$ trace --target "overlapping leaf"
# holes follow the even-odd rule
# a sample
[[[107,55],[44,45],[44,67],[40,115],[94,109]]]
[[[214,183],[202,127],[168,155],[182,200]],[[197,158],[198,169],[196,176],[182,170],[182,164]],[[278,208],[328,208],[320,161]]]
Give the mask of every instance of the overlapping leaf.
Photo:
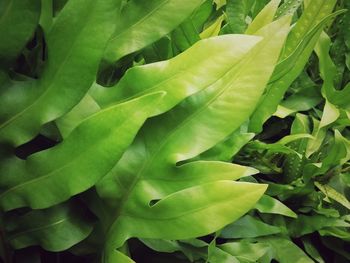
[[[5,69],[13,63],[16,58],[29,40],[31,38],[38,23],[40,15],[41,1],[39,0],[5,0],[0,2],[0,35],[2,40],[0,42],[0,67]]]
[[[114,62],[126,55],[139,50],[154,42],[174,29],[190,15],[194,9],[200,5],[204,0],[183,0],[179,1],[169,0],[153,0],[145,2],[141,0],[133,0],[126,3],[121,12],[121,18],[113,35],[108,44],[104,57],[106,61]]]
[[[118,1],[111,0],[103,1],[90,1],[72,0],[67,3],[57,18],[47,38],[48,54],[48,60],[41,78],[30,87],[25,88],[21,85],[9,85],[8,89],[1,91],[2,95],[0,99],[1,109],[1,114],[5,114],[6,118],[2,118],[0,126],[0,141],[18,145],[32,138],[40,129],[41,125],[57,118],[70,110],[74,105],[80,101],[94,81],[99,63],[104,51],[105,46],[113,31],[118,8]],[[16,108],[10,107],[14,98],[16,102]]]
[[[8,210],[25,206],[29,206],[35,209],[48,207],[66,200],[70,197],[86,190],[91,187],[112,168],[132,141],[136,133],[145,120],[154,110],[154,105],[163,93],[156,93],[105,109],[84,120],[79,126],[75,128],[63,142],[51,149],[31,155],[26,161],[15,158],[2,160],[1,169],[2,178],[1,182],[0,205],[4,210]]]
[[[110,263],[110,255],[114,249],[119,247],[130,237],[177,239],[194,237],[210,233],[237,218],[250,208],[260,198],[265,186],[246,183],[236,183],[231,181],[244,174],[239,166],[217,162],[193,162],[177,166],[178,162],[187,160],[210,148],[224,138],[241,125],[253,110],[271,74],[289,28],[289,18],[284,18],[262,29],[259,33],[265,38],[259,43],[245,56],[245,61],[238,60],[235,66],[223,76],[215,81],[210,87],[191,97],[169,112],[147,122],[134,142],[111,173],[97,185],[99,194],[117,211],[112,217],[114,221],[108,233],[105,255],[105,261]],[[231,122],[231,112],[240,112]],[[189,227],[192,221],[197,221],[196,227]],[[225,212],[230,206],[234,207],[229,213]],[[260,52],[268,46],[270,51]],[[164,103],[168,100],[172,103],[169,94]],[[215,219],[207,215],[215,215]],[[208,220],[203,220],[206,214]]]

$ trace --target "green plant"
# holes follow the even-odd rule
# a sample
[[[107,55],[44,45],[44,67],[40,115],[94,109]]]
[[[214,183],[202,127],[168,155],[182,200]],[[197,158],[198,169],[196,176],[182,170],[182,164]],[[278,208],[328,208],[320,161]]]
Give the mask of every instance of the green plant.
[[[1,259],[5,262],[49,262],[53,261],[116,262],[140,262],[139,250],[152,249],[148,262],[269,262],[274,259],[280,262],[302,262],[323,261],[322,248],[335,253],[331,260],[349,260],[346,247],[350,238],[348,233],[350,204],[348,200],[350,147],[349,132],[349,35],[347,3],[334,0],[294,1],[246,1],[102,0],[50,0],[5,0],[0,3],[0,35],[7,39],[0,44],[0,155]]]

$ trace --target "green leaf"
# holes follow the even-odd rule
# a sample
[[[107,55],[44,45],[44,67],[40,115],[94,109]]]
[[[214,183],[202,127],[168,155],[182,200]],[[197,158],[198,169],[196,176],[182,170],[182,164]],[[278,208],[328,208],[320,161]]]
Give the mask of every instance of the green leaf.
[[[285,181],[290,182],[294,181],[301,176],[304,166],[306,162],[305,153],[307,145],[309,140],[305,139],[303,139],[290,143],[290,147],[300,154],[299,156],[295,155],[287,155],[283,165],[283,169],[285,177]],[[291,133],[293,134],[310,133],[309,122],[307,115],[297,114],[291,128]]]
[[[213,8],[212,1],[207,0],[194,11],[190,17],[189,17],[174,30],[171,34],[171,39],[173,43],[173,48],[179,53],[180,53],[192,46],[195,43],[201,39],[199,35],[202,31],[205,23],[211,14]]]
[[[110,62],[114,62],[127,55],[143,48],[156,41],[174,29],[190,15],[204,0],[151,0],[146,2],[141,0],[131,0],[124,6],[121,12],[121,20],[117,22],[117,27],[112,37],[109,42],[105,52],[104,59]]]
[[[208,257],[207,262],[216,263],[214,262],[229,263],[240,263],[240,261],[235,257],[229,253],[217,247],[216,244],[215,240],[213,240],[210,244],[208,248]]]
[[[227,3],[226,7],[226,11],[227,23],[230,29],[230,33],[240,33],[238,34],[244,33],[247,27],[246,18],[248,14],[250,8],[249,6],[249,2],[246,0],[242,1],[238,0],[228,0]]]
[[[8,233],[8,238],[11,244],[14,248],[19,249],[35,245],[39,245],[46,250],[51,251],[61,251],[69,248],[87,237],[91,232],[93,228],[93,221],[87,217],[88,213],[80,204],[72,203],[67,203],[42,210],[33,210],[21,216],[12,218],[8,221],[6,226]]]
[[[47,36],[51,28],[53,21],[53,0],[41,0],[41,12],[40,19],[39,23],[41,27],[42,27],[45,34]]]
[[[238,63],[243,61],[245,56],[261,39],[255,36],[229,35],[204,40],[197,42],[190,48],[181,54],[169,60],[131,68],[115,86],[110,88],[105,88],[96,84],[92,87],[91,94],[98,103],[102,107],[128,100],[147,93],[157,91],[166,91],[167,94],[159,105],[159,114],[168,110],[185,98],[201,90],[208,88],[225,75],[236,69]]]
[[[86,94],[82,100],[68,113],[62,117],[56,120],[56,123],[59,129],[61,134],[64,138],[68,136],[71,131],[84,119],[100,110],[99,106],[89,94]]]
[[[239,131],[241,130],[236,130],[224,140],[216,145],[212,148],[200,154],[198,158],[202,160],[208,160],[227,161],[231,161],[235,154],[237,154],[241,148],[249,142],[255,135],[256,134],[250,133],[246,133]]]
[[[155,62],[169,59],[173,56],[173,52],[170,39],[167,35],[159,40],[150,45],[143,49],[142,54],[142,55],[145,60],[146,64]]]
[[[267,253],[268,253],[270,249],[270,245],[262,243],[250,243],[249,241],[243,240],[242,241],[234,242],[228,242],[224,244],[219,246],[219,248],[233,256],[235,256],[239,261],[240,262],[245,263],[252,262],[256,262],[260,259]]]
[[[211,37],[218,36],[219,33],[221,28],[221,25],[224,19],[223,15],[222,15],[215,20],[213,24],[208,27],[202,32],[200,34],[201,39],[203,39]]]
[[[270,255],[270,260],[275,258],[278,262],[283,263],[311,263],[314,261],[308,257],[304,252],[304,251],[291,241],[290,240],[286,238],[276,237],[267,237],[265,238],[259,238],[258,240],[259,244],[260,242],[267,245],[271,246],[272,249]]]
[[[278,214],[293,218],[297,218],[297,214],[281,202],[267,195],[263,195],[262,197],[255,206],[255,207],[259,212],[264,213]]]
[[[63,142],[53,148],[32,155],[25,161],[17,159],[4,160],[0,169],[2,174],[0,200],[0,205],[5,211],[24,206],[29,206],[35,209],[45,208],[66,200],[70,197],[86,190],[91,187],[106,174],[115,164],[132,141],[136,133],[147,117],[151,114],[154,109],[152,104],[156,103],[163,94],[152,94],[102,110],[81,122],[79,126],[75,128]]]
[[[280,233],[281,229],[275,226],[269,225],[261,221],[260,221],[249,215],[245,215],[245,216],[221,230],[220,237],[225,238],[251,238],[270,235]]]
[[[0,42],[0,67],[10,66],[20,53],[32,36],[39,21],[41,4],[40,0],[4,0],[0,2],[0,35],[2,40]]]
[[[275,18],[278,18],[287,15],[293,15],[302,3],[304,1],[300,0],[291,0],[287,1],[284,1],[284,2],[278,9],[276,13]]]
[[[327,22],[342,11],[329,15],[333,8],[335,1],[316,0],[314,4],[309,6],[303,13],[289,34],[281,56],[281,61],[276,67],[276,68],[266,92],[260,101],[258,106],[251,119],[249,130],[252,132],[260,132],[263,124],[276,110],[278,105],[283,98],[283,95],[291,84],[298,76],[302,71],[309,58],[323,28]]]
[[[345,86],[343,90],[337,90],[334,84],[334,80],[337,74],[337,69],[329,54],[330,49],[331,45],[331,40],[328,35],[323,31],[315,48],[316,54],[318,55],[319,59],[320,76],[321,76],[323,80],[322,91],[326,99],[331,103],[337,106],[349,109],[350,105],[347,98],[350,96],[350,83]]]
[[[16,109],[0,123],[0,141],[18,145],[27,141],[39,131],[41,125],[53,120],[67,112],[77,103],[81,100],[93,82],[106,44],[113,31],[118,7],[118,1],[112,0],[101,1],[89,0],[71,0],[65,6],[56,19],[54,24],[47,37],[48,61],[40,79],[30,87],[25,89],[21,86],[12,87],[6,90],[0,99],[0,103],[5,110],[13,101],[7,98],[21,96],[16,105]]]
[[[288,228],[291,236],[295,237],[299,237],[304,235],[309,234],[322,229],[326,227],[350,227],[350,224],[343,220],[339,218],[334,218],[328,217],[321,215],[313,215],[311,216],[299,215],[298,219],[292,221],[289,225],[290,227]]]
[[[291,110],[294,114],[294,112],[307,111],[320,104],[323,99],[320,92],[319,87],[314,86],[312,87],[308,87],[297,92],[293,94],[286,99],[281,102],[280,106],[284,107]]]
[[[278,0],[271,0],[259,13],[254,19],[245,32],[245,34],[254,34],[260,29],[266,25],[272,22],[280,2],[282,1]]]
[[[326,197],[330,198],[334,200],[339,203],[345,207],[350,210],[350,201],[343,195],[330,186],[326,184],[325,185],[318,182],[315,182],[315,186],[326,195]]]
[[[265,37],[249,54],[245,61],[240,61],[224,76],[219,78],[212,86],[189,98],[171,111],[150,120],[145,124],[132,145],[109,175],[96,185],[98,192],[116,212],[112,218],[113,223],[108,234],[105,253],[108,259],[108,252],[120,246],[130,237],[172,239],[190,238],[211,233],[238,218],[248,211],[264,192],[266,186],[249,183],[237,183],[231,181],[242,176],[247,168],[236,170],[239,166],[227,163],[199,161],[180,165],[179,162],[187,160],[210,148],[225,138],[243,123],[252,111],[272,72],[289,27],[289,19],[285,18],[275,22],[262,29],[259,33]],[[232,120],[232,112],[241,113]],[[190,222],[197,222],[196,227],[191,226]],[[210,218],[208,214],[215,216],[215,221]],[[267,52],[260,52],[268,46]]]
[[[321,263],[325,263],[325,261],[324,261],[316,247],[313,245],[310,239],[311,238],[306,237],[302,239],[303,245],[305,249],[305,250],[316,262]]]
[[[242,183],[238,183],[226,180],[222,180],[211,183],[201,184],[185,189],[169,195],[163,198],[153,206],[149,206],[148,204],[138,205],[137,210],[132,210],[131,204],[137,200],[129,201],[128,205],[124,206],[124,210],[113,224],[107,237],[107,244],[106,251],[107,253],[117,247],[121,246],[124,241],[129,237],[135,236],[148,238],[153,237],[165,239],[181,239],[190,238],[207,234],[216,230],[234,220],[248,210],[251,205],[255,202],[265,189],[263,185],[258,185]],[[142,195],[142,189],[136,186],[136,195]],[[215,215],[215,220],[202,220],[208,218],[208,214]],[[197,222],[195,227],[190,223],[195,221]],[[151,200],[161,196],[151,196]]]

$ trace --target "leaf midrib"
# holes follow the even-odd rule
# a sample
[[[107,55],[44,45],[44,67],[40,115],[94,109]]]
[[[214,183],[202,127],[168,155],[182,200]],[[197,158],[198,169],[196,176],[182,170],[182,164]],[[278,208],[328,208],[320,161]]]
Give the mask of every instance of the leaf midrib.
[[[26,230],[18,232],[15,234],[9,237],[9,241],[10,240],[16,239],[19,236],[30,233],[46,229],[60,224],[73,218],[71,216],[67,215],[68,216],[64,218],[52,223],[42,226],[36,227]]]

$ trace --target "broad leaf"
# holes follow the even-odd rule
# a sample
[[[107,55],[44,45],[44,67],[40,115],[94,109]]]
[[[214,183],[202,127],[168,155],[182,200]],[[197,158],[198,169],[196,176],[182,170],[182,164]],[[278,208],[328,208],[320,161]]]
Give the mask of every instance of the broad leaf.
[[[239,35],[227,35],[200,41],[181,54],[169,60],[131,68],[115,86],[110,88],[105,88],[96,84],[92,88],[91,93],[93,97],[98,103],[102,107],[128,100],[149,92],[162,91],[168,92],[162,101],[158,106],[160,114],[168,110],[185,98],[199,91],[209,87],[230,71],[236,70],[238,63],[244,59],[246,54],[261,40],[260,37]]]
[[[289,28],[289,18],[284,18],[265,27],[258,33],[265,38],[251,50],[244,61],[240,61],[228,72],[208,88],[187,99],[171,111],[147,122],[140,132],[133,144],[126,152],[113,171],[97,185],[98,192],[116,212],[111,216],[112,225],[107,235],[106,249],[104,254],[106,262],[110,262],[108,258],[109,253],[120,246],[130,237],[173,239],[181,239],[195,237],[213,232],[236,219],[253,206],[265,189],[264,185],[231,182],[244,174],[246,168],[227,163],[198,161],[176,166],[180,161],[187,160],[210,148],[226,137],[241,125],[253,110],[272,72]],[[232,111],[241,113],[232,120]],[[189,227],[192,221],[197,221],[196,227]],[[215,221],[210,218],[208,214],[215,216]],[[260,52],[268,47],[267,52]],[[209,218],[203,221],[205,215]]]

